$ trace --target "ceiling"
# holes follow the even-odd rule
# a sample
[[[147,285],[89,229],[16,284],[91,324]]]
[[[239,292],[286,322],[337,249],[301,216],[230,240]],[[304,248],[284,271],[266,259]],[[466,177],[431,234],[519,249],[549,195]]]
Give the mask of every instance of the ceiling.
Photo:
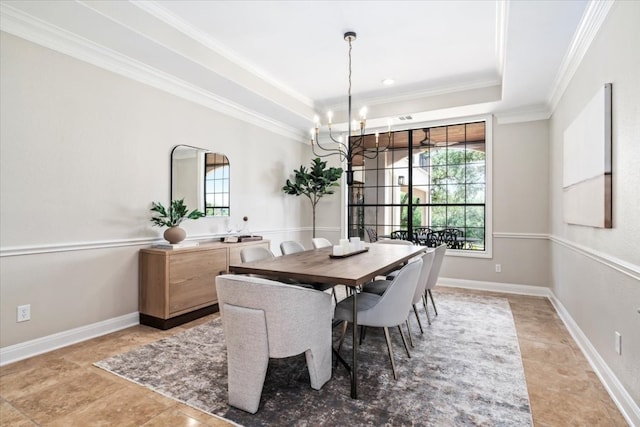
[[[389,119],[394,128],[448,118],[491,113],[501,116],[548,117],[561,88],[561,78],[592,3],[586,0],[518,1],[198,1],[183,0],[143,1],[10,1],[2,1],[2,30],[15,34],[218,109],[237,112],[278,129],[298,135],[307,134],[315,114],[322,115],[332,109],[336,126],[347,119],[348,44],[343,38],[344,31],[356,31],[357,37],[352,46],[352,93],[354,114],[366,104],[368,128],[386,127]],[[388,77],[396,82],[389,87],[381,83]]]

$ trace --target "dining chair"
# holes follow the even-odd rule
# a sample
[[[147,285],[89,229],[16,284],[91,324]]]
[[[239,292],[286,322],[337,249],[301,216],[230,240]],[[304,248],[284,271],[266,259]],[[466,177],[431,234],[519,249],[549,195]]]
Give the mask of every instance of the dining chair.
[[[412,306],[421,334],[424,333],[423,327],[418,314],[417,304],[422,301],[424,305],[424,295],[432,267],[435,256],[435,250],[431,250],[420,257],[422,264],[418,281],[412,300]],[[368,283],[363,286],[363,292],[374,293],[372,294],[382,295],[386,292],[392,281],[387,279],[378,280]],[[412,344],[412,339],[407,317],[407,328],[409,331],[409,337]],[[425,312],[427,309],[426,304],[425,306]]]
[[[268,366],[269,358],[283,358],[305,353],[311,388],[318,390],[332,377],[332,305],[330,296],[326,293],[287,285],[271,280],[239,275],[221,275],[216,277],[216,287],[226,346],[228,377],[228,404],[253,414],[258,411]]]
[[[442,264],[446,253],[447,245],[445,244],[441,244],[433,250],[434,255],[432,267],[431,267],[423,295],[423,302],[429,325],[431,322],[428,310],[428,304],[427,295],[430,299],[436,316],[438,315],[437,309],[433,298],[432,289],[436,286],[439,276]]]
[[[377,240],[378,242],[378,235],[376,230],[372,227],[365,227],[369,240],[370,243],[375,243]]]
[[[407,240],[397,239],[384,239],[379,241],[376,243],[383,244],[388,244],[405,245],[409,246],[413,245],[413,242]],[[392,280],[400,269],[396,269],[386,274],[386,280]],[[414,261],[421,258],[418,255],[417,257],[411,258],[408,262]]]
[[[462,249],[464,241],[464,231],[459,229],[453,228],[447,228],[442,231],[442,242],[446,244],[449,248],[456,249]]]
[[[331,242],[328,239],[320,237],[321,238],[312,238],[312,243],[315,249],[316,249],[333,246]]]
[[[300,243],[296,241],[284,241],[280,243],[280,248],[283,255],[285,255],[304,251],[305,250],[304,246]]]
[[[406,321],[418,281],[419,276],[422,265],[422,260],[409,263],[401,269],[399,273],[389,286],[386,292],[382,296],[371,293],[362,292],[357,295],[357,304],[356,313],[358,325],[369,327],[379,327],[383,328],[394,378],[397,379],[397,373],[388,328],[397,326],[401,336],[407,355],[411,357],[401,325]],[[343,321],[343,328],[337,352],[339,352],[346,334],[348,322],[353,322],[352,311],[353,295],[338,303],[334,311],[334,319]]]
[[[265,259],[274,258],[275,256],[269,249],[263,246],[259,246],[248,246],[241,249],[240,253],[241,263],[256,261]]]
[[[304,246],[300,243],[296,241],[284,241],[280,243],[280,248],[283,255],[286,255],[301,252],[305,250]],[[331,288],[332,292],[331,293],[337,305],[337,296],[335,290],[335,286],[331,284],[323,283],[311,283],[310,286],[317,290],[321,291],[325,291]]]

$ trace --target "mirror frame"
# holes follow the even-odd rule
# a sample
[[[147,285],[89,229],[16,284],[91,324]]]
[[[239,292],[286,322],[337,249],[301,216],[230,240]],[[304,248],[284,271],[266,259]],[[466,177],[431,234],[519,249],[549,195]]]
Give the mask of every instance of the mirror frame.
[[[224,157],[229,168],[230,168],[230,163],[227,156],[222,153],[216,153],[209,150],[184,144],[173,146],[170,156],[170,200],[172,200],[189,197],[181,194],[176,194],[177,181],[175,160],[177,160],[175,156],[177,151],[186,149],[195,151],[196,161],[202,163],[202,168],[198,167],[198,163],[196,169],[192,171],[193,181],[186,183],[183,187],[192,185],[196,187],[195,193],[191,200],[185,200],[185,204],[192,209],[196,209],[207,214],[205,194],[207,182],[206,171],[205,158],[207,154],[215,154]],[[207,215],[205,216],[211,218],[218,217],[230,217],[230,200],[227,209],[227,213],[222,215]],[[226,190],[230,198],[230,177],[229,175]],[[193,205],[193,197],[197,199],[195,208],[191,208]],[[188,182],[192,177],[187,177]]]

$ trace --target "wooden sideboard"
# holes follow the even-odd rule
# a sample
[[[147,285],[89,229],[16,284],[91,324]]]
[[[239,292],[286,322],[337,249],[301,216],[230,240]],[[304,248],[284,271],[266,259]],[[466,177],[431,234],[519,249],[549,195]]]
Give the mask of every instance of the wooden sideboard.
[[[220,274],[227,274],[229,263],[239,263],[241,248],[251,245],[261,245],[269,248],[269,240],[232,243],[206,243],[196,247],[172,250],[156,248],[141,249],[139,255],[139,303],[140,323],[162,329],[168,329],[214,312],[218,311],[215,277]]]

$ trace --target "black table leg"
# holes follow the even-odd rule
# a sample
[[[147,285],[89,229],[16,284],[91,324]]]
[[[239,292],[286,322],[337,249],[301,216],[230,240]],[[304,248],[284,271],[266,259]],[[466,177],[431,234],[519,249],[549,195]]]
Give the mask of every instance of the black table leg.
[[[352,338],[352,361],[351,384],[351,396],[354,400],[358,398],[357,385],[357,353],[358,349],[357,328],[357,290],[355,287],[353,290],[352,301],[353,305],[352,310],[353,323]]]

